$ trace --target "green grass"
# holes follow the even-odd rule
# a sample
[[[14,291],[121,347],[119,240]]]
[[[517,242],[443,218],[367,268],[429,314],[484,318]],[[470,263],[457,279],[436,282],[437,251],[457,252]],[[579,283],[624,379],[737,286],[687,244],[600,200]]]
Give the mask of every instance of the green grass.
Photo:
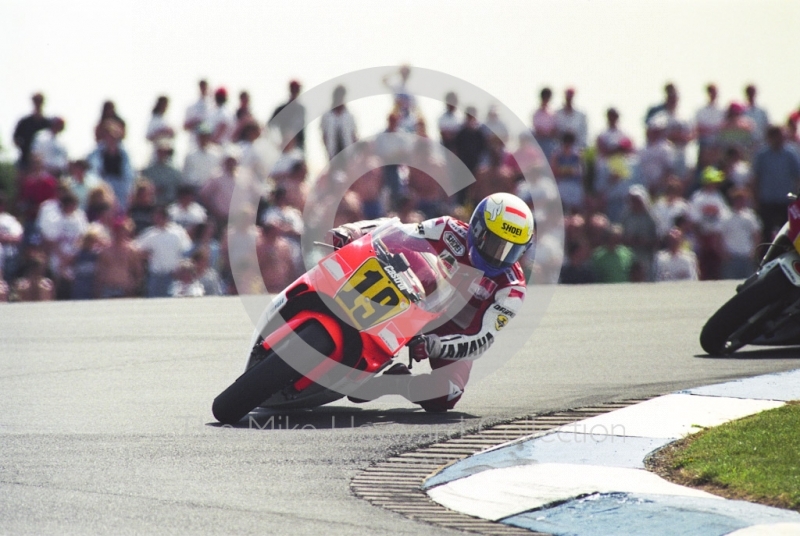
[[[680,473],[681,480],[690,485],[709,486],[727,496],[759,502],[800,511],[800,403],[791,403],[784,406],[703,431],[681,443],[670,455],[671,473]]]

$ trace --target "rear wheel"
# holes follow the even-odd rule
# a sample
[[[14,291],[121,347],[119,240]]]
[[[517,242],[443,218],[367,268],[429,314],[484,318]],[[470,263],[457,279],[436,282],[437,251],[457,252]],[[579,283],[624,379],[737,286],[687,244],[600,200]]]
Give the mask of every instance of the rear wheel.
[[[269,397],[292,384],[303,376],[287,363],[273,350],[263,350],[267,355],[243,374],[213,401],[212,411],[216,419],[223,424],[235,424]],[[280,342],[280,353],[288,358],[304,355],[301,340],[323,355],[330,355],[335,349],[334,343],[327,331],[317,322],[312,320],[304,324],[296,331]]]
[[[707,321],[701,333],[700,342],[703,349],[710,355],[718,355],[731,353],[754,340],[761,335],[766,323],[771,320],[788,306],[790,302],[796,300],[799,292],[786,277],[780,267],[776,266],[761,279],[744,288],[726,303]]]

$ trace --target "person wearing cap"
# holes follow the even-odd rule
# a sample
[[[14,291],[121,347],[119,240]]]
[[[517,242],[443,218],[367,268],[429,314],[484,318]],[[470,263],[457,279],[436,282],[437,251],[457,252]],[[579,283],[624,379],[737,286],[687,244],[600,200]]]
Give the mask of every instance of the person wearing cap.
[[[554,117],[559,139],[562,139],[563,134],[567,132],[572,132],[575,136],[575,142],[576,148],[581,151],[587,147],[588,139],[588,130],[586,114],[576,109],[573,104],[575,93],[575,89],[570,87],[565,90],[564,97],[564,106],[555,113]]]
[[[173,142],[171,138],[160,138],[155,143],[155,161],[147,167],[141,171],[141,175],[151,181],[155,188],[156,204],[162,204],[167,205],[175,201],[177,194],[177,188],[183,181],[183,176],[179,170],[172,164],[173,148]]]
[[[791,193],[797,194],[800,187],[800,161],[797,154],[785,145],[782,130],[777,126],[770,126],[767,131],[767,146],[761,149],[756,155],[753,161],[754,186],[759,216],[764,224],[763,239],[765,243],[770,243],[775,233],[787,220],[787,212],[790,201],[787,195]]]
[[[292,79],[289,83],[289,96],[288,101],[275,108],[267,124],[271,128],[278,128],[281,134],[283,145],[289,142],[288,137],[290,133],[295,132],[295,146],[301,150],[305,150],[305,140],[304,129],[306,113],[306,109],[300,102],[296,100],[301,91],[301,85],[299,81]],[[285,108],[287,113],[281,114]]]
[[[49,125],[47,129],[43,129],[36,133],[31,147],[31,151],[40,157],[44,166],[54,177],[59,178],[66,172],[69,164],[69,160],[66,147],[61,140],[60,135],[65,128],[65,121],[60,117],[54,117],[49,120]]]
[[[702,171],[701,178],[701,188],[692,195],[689,204],[689,218],[695,227],[697,236],[697,253],[700,269],[701,280],[721,279],[721,274],[723,250],[722,241],[722,227],[723,221],[730,217],[730,208],[720,190],[725,178],[723,173],[715,167],[709,166]]]
[[[211,178],[218,173],[219,168],[222,161],[222,152],[219,147],[212,143],[212,128],[209,123],[205,122],[199,125],[196,132],[197,142],[197,146],[187,154],[184,161],[183,174],[183,181],[194,186],[199,189]]]
[[[20,173],[27,172],[30,162],[31,148],[34,138],[39,131],[46,129],[50,127],[50,120],[43,115],[44,97],[41,93],[36,93],[31,98],[33,105],[33,112],[19,120],[15,128],[13,135],[13,139],[14,143],[20,151],[20,155],[17,161],[17,168]]]

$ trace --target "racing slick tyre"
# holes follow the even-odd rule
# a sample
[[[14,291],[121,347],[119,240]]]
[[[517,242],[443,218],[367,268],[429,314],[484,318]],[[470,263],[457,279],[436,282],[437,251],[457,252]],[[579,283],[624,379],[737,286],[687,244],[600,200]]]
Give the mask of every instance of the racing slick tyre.
[[[787,298],[797,299],[797,290],[786,277],[781,268],[776,266],[761,279],[744,288],[720,308],[706,323],[701,332],[700,341],[702,347],[709,355],[719,355],[731,353],[752,341],[762,334],[764,324],[787,306]]]
[[[212,407],[213,416],[222,424],[235,424],[261,403],[277,392],[289,386],[303,376],[271,349],[264,351],[266,355],[258,363],[247,370],[232,384],[215,398]],[[282,341],[280,353],[286,356],[302,356],[302,347],[299,343],[300,339],[321,354],[330,355],[335,349],[334,343],[327,331],[317,321],[309,321],[301,326],[298,330]]]

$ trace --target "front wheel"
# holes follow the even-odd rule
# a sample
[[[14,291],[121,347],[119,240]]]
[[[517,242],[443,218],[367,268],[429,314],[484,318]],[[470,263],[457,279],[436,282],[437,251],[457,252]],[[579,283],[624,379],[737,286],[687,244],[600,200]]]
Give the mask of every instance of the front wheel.
[[[787,306],[787,300],[796,298],[797,290],[785,276],[780,266],[775,266],[761,279],[744,288],[720,308],[706,323],[701,332],[700,341],[702,347],[709,355],[719,355],[731,353],[761,336],[764,325]]]
[[[238,379],[219,395],[215,399],[212,406],[212,412],[219,422],[226,424],[235,424],[260,404],[274,394],[296,382],[302,375],[280,357],[277,353],[270,349],[260,361],[242,374]],[[280,342],[281,346],[280,353],[288,358],[303,355],[303,346],[298,341],[302,341],[321,354],[328,356],[332,354],[335,348],[334,342],[322,325],[315,321],[309,321]]]

